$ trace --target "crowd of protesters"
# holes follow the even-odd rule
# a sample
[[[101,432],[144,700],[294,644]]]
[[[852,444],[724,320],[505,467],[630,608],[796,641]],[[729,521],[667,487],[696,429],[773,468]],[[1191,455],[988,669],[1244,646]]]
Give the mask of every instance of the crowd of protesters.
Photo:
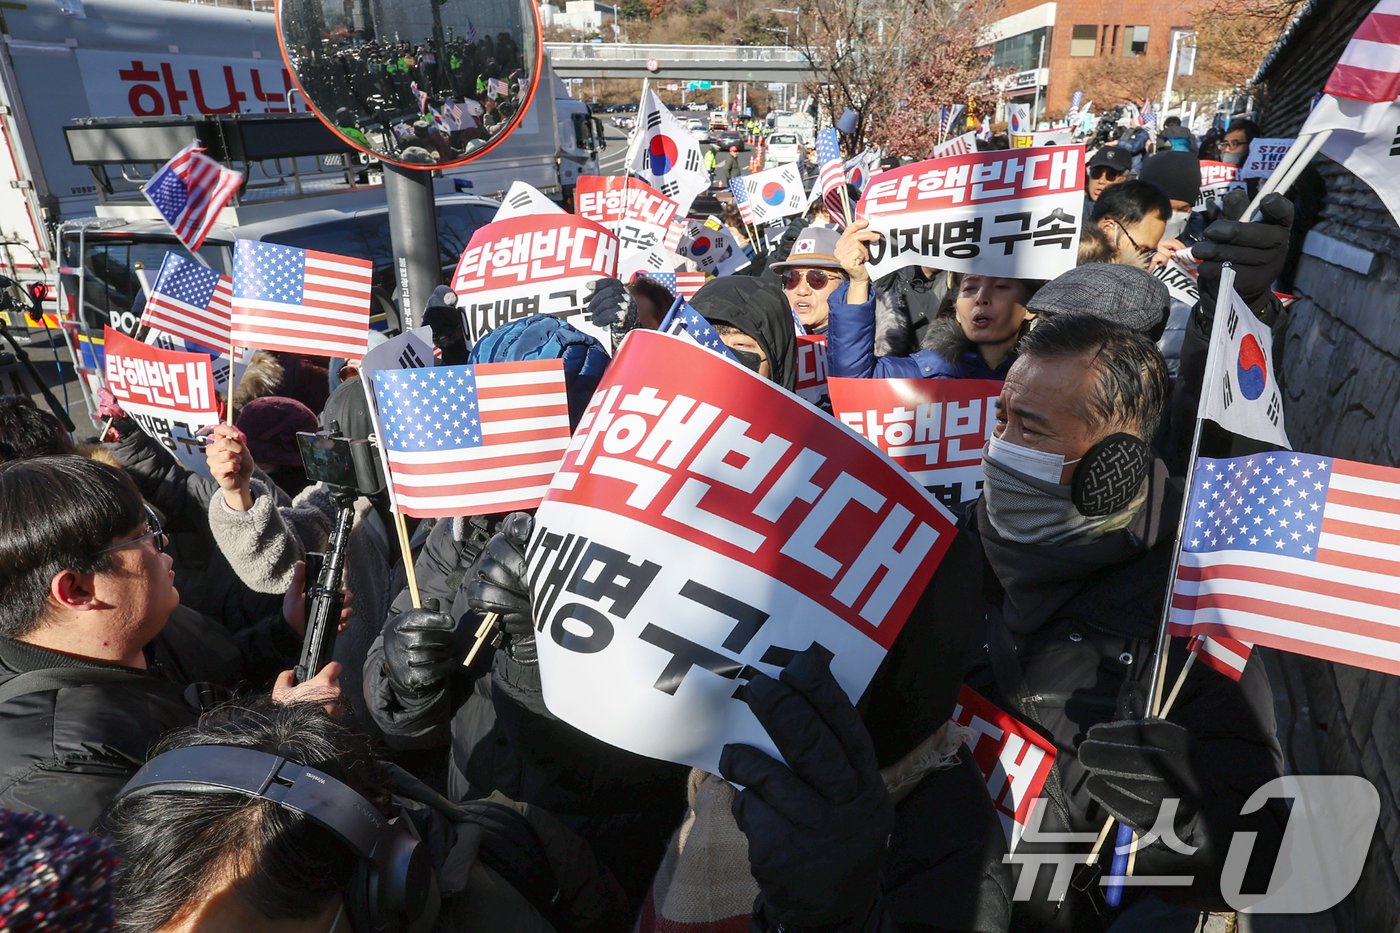
[[[349,438],[370,439],[374,428],[358,374],[288,355],[259,352],[234,399],[234,421],[208,432],[207,476],[186,471],[117,406],[103,441],[76,444],[53,417],[21,396],[0,399],[0,809],[0,844],[61,838],[65,858],[51,859],[54,930],[862,931],[1195,930],[1201,912],[1225,908],[1219,878],[1234,834],[1256,833],[1255,863],[1267,873],[1287,816],[1272,805],[1241,815],[1249,794],[1282,772],[1268,680],[1257,662],[1238,681],[1206,673],[1187,679],[1169,720],[1144,716],[1142,705],[1171,564],[1185,462],[1223,262],[1233,264],[1237,292],[1263,320],[1280,327],[1284,312],[1272,288],[1287,263],[1292,204],[1272,194],[1255,223],[1241,217],[1243,193],[1197,213],[1199,141],[1171,126],[1154,155],[1103,146],[1087,160],[1080,266],[1048,282],[912,267],[875,279],[866,270],[875,233],[859,220],[840,230],[821,212],[798,220],[770,251],[755,240],[748,270],[708,281],[690,301],[744,365],[789,392],[796,384],[796,328],[826,337],[832,376],[994,379],[1002,383],[995,430],[982,455],[983,493],[959,512],[959,533],[865,694],[854,704],[839,688],[819,647],[747,682],[744,697],[784,758],[731,744],[714,775],[618,750],[558,719],[544,704],[524,550],[534,524],[529,512],[407,522],[421,608],[414,608],[385,493],[357,499],[346,555],[345,600],[333,662],[299,685],[291,675],[305,629],[306,555],[326,549],[338,510],[330,490],[305,475],[294,434],[332,425]],[[1110,907],[1094,874],[1061,897],[1017,897],[1002,826],[942,692],[949,680],[968,684],[1055,745],[1043,831],[1096,833],[1109,816],[1143,834],[1171,820],[1136,856],[1139,875],[1188,877],[1187,884],[1133,887]],[[408,47],[359,43],[334,53],[359,60],[355,102],[401,100],[410,72],[424,91],[468,96],[487,71],[510,78],[519,50],[442,46],[431,63]],[[468,363],[561,358],[575,426],[614,349],[556,318],[532,317],[503,326],[470,348]],[[670,298],[648,284],[598,281],[589,316],[615,334],[658,325]],[[1174,318],[1173,298],[1152,271],[1188,245],[1199,265],[1200,300]],[[463,665],[485,614],[499,616],[499,636],[468,666]],[[1104,484],[1097,464],[1131,461],[1130,481]],[[1218,142],[1224,156],[1255,131],[1240,120]],[[304,798],[352,800],[331,820]],[[1234,453],[1240,441],[1208,434],[1205,453]],[[219,780],[193,781],[199,762],[223,762]],[[1063,843],[1023,840],[1022,851],[1064,854]],[[32,830],[32,814],[54,814],[69,825]],[[5,853],[6,884],[32,863]],[[1175,639],[1166,666],[1175,677],[1187,649]],[[57,903],[67,878],[84,893]]]

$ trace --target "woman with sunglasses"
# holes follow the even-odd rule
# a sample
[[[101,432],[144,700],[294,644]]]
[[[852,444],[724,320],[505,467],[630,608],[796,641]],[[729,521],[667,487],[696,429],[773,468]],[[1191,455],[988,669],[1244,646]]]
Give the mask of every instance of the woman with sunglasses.
[[[877,356],[875,350],[875,290],[865,266],[869,259],[868,243],[878,238],[865,221],[856,221],[848,227],[834,251],[849,276],[850,283],[831,297],[831,326],[827,333],[829,375],[870,378],[964,378],[1003,379],[1014,358],[1014,347],[1035,316],[1025,307],[1042,282],[967,273],[959,276],[923,337],[924,347],[907,356]]]
[[[837,231],[823,227],[809,226],[800,231],[786,260],[771,264],[769,269],[777,274],[794,316],[808,334],[826,334],[829,315],[829,300],[838,287],[846,281],[848,274],[834,253],[840,236]]]

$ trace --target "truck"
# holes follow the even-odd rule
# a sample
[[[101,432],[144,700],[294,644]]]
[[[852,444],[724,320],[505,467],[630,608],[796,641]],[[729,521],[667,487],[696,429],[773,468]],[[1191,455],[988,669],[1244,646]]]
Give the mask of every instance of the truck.
[[[189,4],[175,0],[28,0],[4,9],[0,70],[0,252],[0,272],[35,297],[48,325],[57,324],[58,229],[84,218],[96,224],[99,204],[108,204],[102,222],[115,225],[123,218],[115,204],[137,191],[149,173],[125,169],[109,173],[107,191],[88,166],[74,163],[63,130],[79,119],[112,118],[197,121],[203,115],[249,115],[306,112],[306,106],[283,62],[273,14]],[[547,63],[533,102],[510,137],[477,161],[441,171],[438,188],[485,196],[503,192],[515,179],[529,183],[555,199],[566,200],[581,174],[597,174],[603,130],[584,102],[573,100]],[[358,191],[346,172],[320,181],[329,186],[315,189],[290,181],[294,170],[312,168],[305,158],[250,164],[250,189],[256,185],[267,199],[288,197],[308,210],[337,209],[336,198],[355,211],[383,195]],[[367,157],[358,179],[374,181],[375,167]],[[264,182],[286,181],[288,190],[273,196]],[[127,218],[141,220],[139,194]],[[86,258],[74,256],[72,268],[81,274]]]

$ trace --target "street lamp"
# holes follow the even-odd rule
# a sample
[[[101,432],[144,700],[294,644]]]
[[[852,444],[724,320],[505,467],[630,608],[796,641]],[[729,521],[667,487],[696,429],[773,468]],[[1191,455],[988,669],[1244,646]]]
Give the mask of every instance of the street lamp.
[[[797,9],[777,8],[770,8],[770,12],[792,15],[796,18],[795,29],[795,36],[800,44],[801,11]],[[785,37],[785,45],[787,43]]]

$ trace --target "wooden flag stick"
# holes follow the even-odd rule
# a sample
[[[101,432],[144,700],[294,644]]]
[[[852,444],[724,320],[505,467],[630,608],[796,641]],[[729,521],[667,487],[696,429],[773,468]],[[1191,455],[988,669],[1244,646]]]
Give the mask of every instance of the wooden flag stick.
[[[492,612],[485,615],[475,634],[475,641],[463,663],[463,667],[470,667],[475,658],[489,638],[499,620],[499,614]]]
[[[393,514],[402,556],[413,609],[422,608],[415,567],[408,536],[405,519],[401,512],[395,511]]]
[[[230,322],[229,356],[229,369],[227,381],[227,396],[225,400],[226,414],[226,423],[231,427],[234,423],[234,406],[233,401],[236,384],[237,372],[235,363],[236,355],[236,349],[233,336],[232,324]]]

